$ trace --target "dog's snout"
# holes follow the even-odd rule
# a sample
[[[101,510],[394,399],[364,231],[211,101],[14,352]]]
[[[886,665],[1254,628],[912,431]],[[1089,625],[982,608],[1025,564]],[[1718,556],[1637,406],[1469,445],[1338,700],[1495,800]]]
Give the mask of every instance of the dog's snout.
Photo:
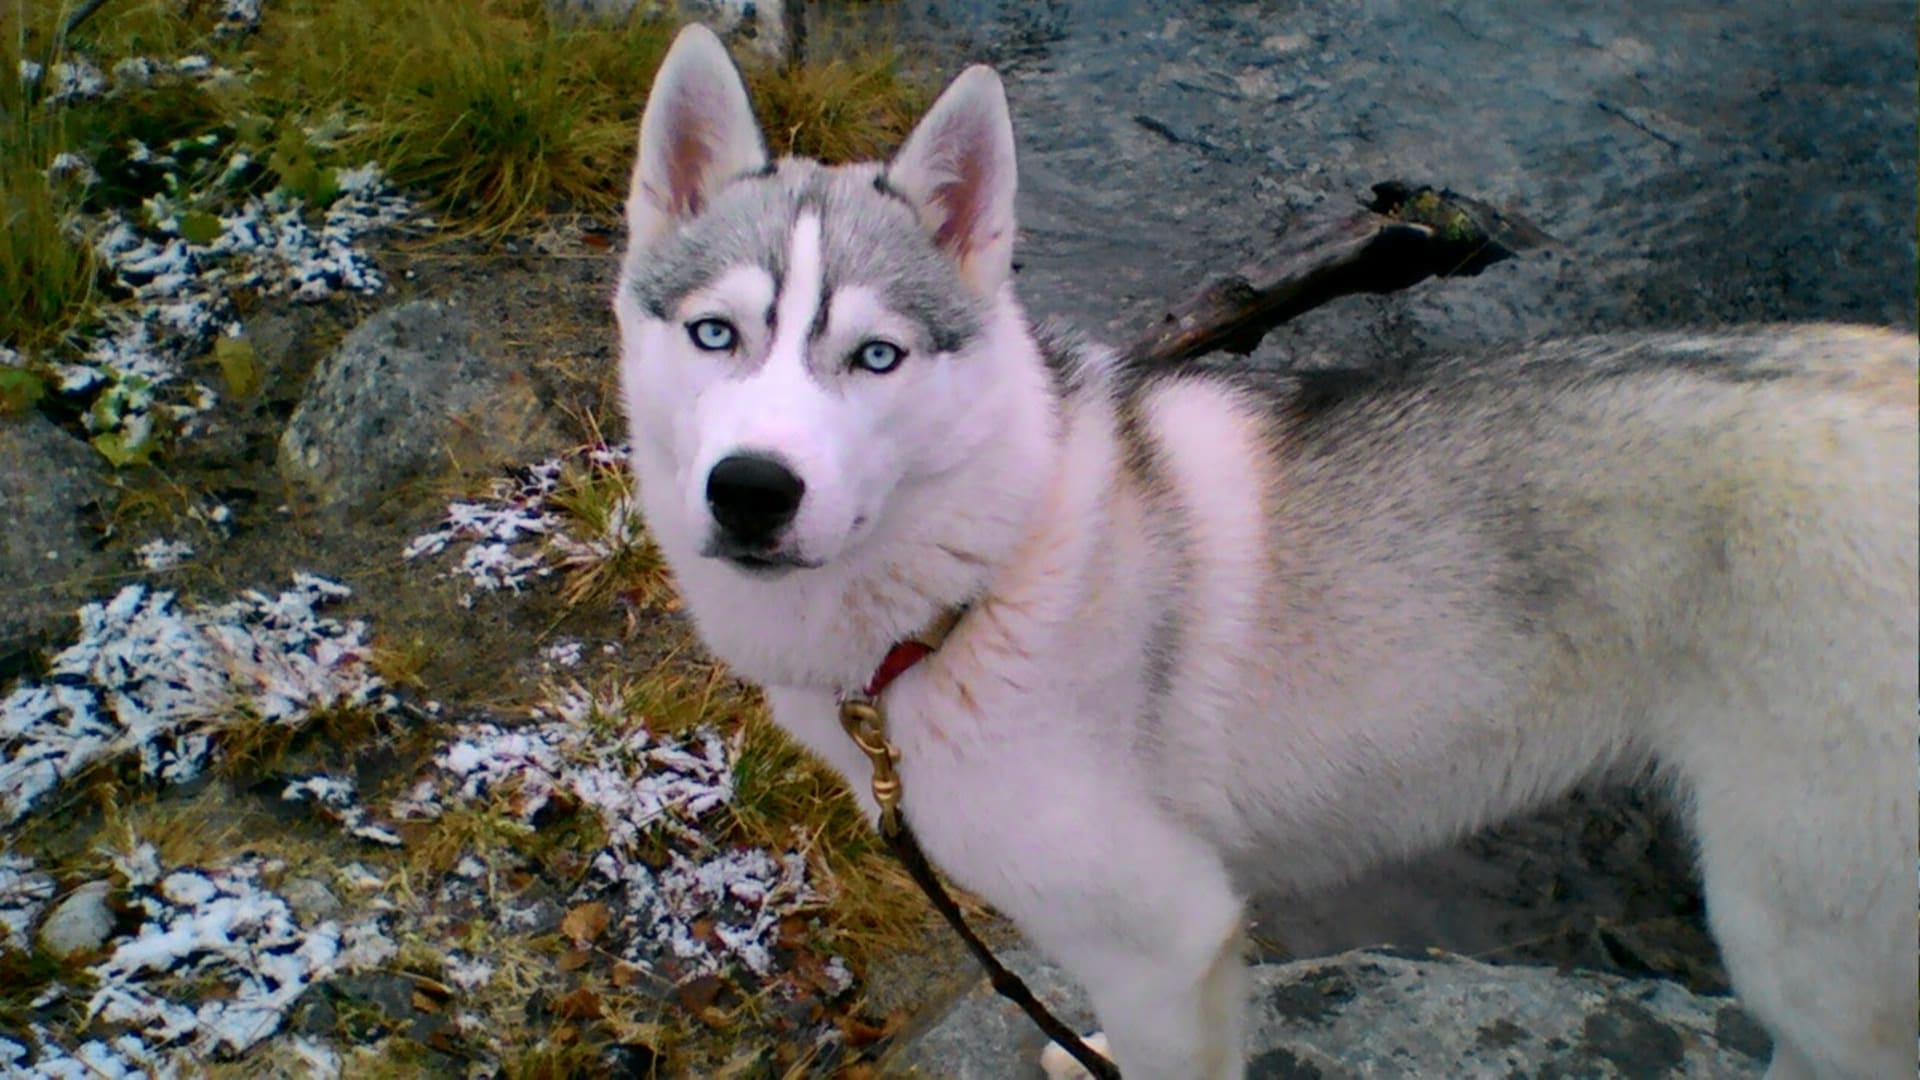
[[[745,544],[759,546],[767,543],[796,516],[805,488],[801,478],[777,459],[758,454],[733,454],[713,465],[707,480],[706,497],[715,520],[733,539]]]

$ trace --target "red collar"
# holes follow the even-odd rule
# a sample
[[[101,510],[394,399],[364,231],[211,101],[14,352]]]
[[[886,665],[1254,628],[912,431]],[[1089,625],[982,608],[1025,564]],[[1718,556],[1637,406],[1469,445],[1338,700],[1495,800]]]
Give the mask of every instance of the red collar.
[[[877,699],[893,681],[938,649],[968,609],[964,604],[945,610],[924,630],[916,636],[904,639],[894,644],[874,671],[863,690],[864,695],[869,699]]]

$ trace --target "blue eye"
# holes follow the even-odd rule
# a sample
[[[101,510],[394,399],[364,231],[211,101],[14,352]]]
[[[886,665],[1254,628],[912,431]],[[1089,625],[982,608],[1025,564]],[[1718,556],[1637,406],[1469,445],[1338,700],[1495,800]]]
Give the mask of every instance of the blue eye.
[[[698,348],[707,351],[730,351],[737,341],[737,332],[731,324],[724,320],[716,318],[705,318],[690,323],[687,328],[691,339]]]
[[[855,352],[852,359],[855,366],[875,374],[885,374],[897,368],[906,355],[905,350],[889,342],[875,339],[862,344]]]

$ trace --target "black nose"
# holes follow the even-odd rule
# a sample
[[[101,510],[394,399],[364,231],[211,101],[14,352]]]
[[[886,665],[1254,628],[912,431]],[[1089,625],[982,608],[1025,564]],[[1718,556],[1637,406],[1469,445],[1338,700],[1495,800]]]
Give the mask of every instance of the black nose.
[[[706,496],[715,520],[732,539],[749,546],[764,546],[796,516],[804,491],[804,482],[783,464],[772,458],[755,454],[735,454],[724,458],[714,465],[708,476]]]

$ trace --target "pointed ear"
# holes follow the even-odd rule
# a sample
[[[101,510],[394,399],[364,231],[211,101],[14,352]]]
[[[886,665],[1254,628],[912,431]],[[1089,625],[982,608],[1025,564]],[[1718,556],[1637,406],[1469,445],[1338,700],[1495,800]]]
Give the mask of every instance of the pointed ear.
[[[919,208],[921,219],[937,245],[957,262],[964,280],[983,295],[993,296],[1010,274],[1015,227],[1016,162],[1012,129],[1003,86],[993,70],[977,64],[963,72],[940,96],[887,168],[886,181]]]
[[[654,78],[640,125],[637,156],[626,206],[630,248],[643,249],[662,238],[681,222],[699,213],[712,193],[734,176],[766,165],[767,155],[741,76],[716,34],[695,23],[680,32]]]

